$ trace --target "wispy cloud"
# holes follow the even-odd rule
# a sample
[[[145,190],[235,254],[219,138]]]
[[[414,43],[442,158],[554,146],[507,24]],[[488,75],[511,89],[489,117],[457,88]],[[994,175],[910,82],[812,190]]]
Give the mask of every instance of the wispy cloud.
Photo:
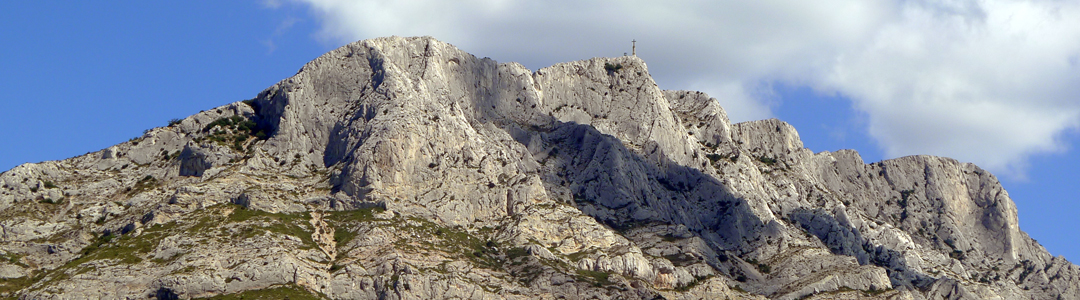
[[[274,40],[284,34],[297,23],[302,20],[291,16],[283,20],[279,24],[269,38],[262,41],[262,42],[267,48],[267,55],[271,54],[277,49],[277,45],[275,44]],[[276,5],[280,6],[280,2]]]
[[[282,2],[279,0],[264,0],[262,3],[265,8],[276,9],[280,8],[282,6]]]
[[[260,42],[267,48],[267,55],[269,55],[273,53],[277,48],[277,47],[272,38],[264,40]]]
[[[774,82],[838,93],[866,115],[867,130],[890,157],[912,154],[937,154],[972,161],[997,172],[1022,176],[1027,157],[1033,154],[1060,151],[1066,147],[1059,139],[1062,133],[1080,127],[1080,39],[1080,3],[1073,1],[1012,0],[906,1],[864,1],[856,0],[794,1],[513,1],[509,0],[435,1],[397,1],[291,0],[306,5],[322,24],[320,38],[341,42],[390,35],[430,35],[482,56],[522,63],[532,68],[595,56],[615,56],[629,51],[629,40],[638,39],[638,54],[651,64],[650,71],[664,88],[703,90],[720,99],[734,121],[769,117],[775,104],[767,88]]]
[[[283,34],[301,20],[298,18],[289,16],[285,19],[279,23],[273,34],[275,36],[279,36]]]

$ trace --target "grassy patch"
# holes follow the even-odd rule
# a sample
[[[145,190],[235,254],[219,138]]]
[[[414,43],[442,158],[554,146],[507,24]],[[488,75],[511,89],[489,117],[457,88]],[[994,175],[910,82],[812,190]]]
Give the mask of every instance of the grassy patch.
[[[35,276],[28,276],[6,279],[0,279],[0,294],[8,294],[13,297],[10,299],[17,299],[17,295],[11,295],[13,293],[26,288],[30,286],[34,283],[44,279],[45,273],[40,273]],[[0,298],[9,299],[2,296]]]
[[[382,207],[372,207],[368,208],[345,211],[338,211],[332,212],[326,216],[327,219],[342,222],[356,221],[359,222],[367,222],[377,220],[374,216],[385,211]]]
[[[319,295],[309,291],[295,284],[290,283],[286,285],[277,286],[265,289],[244,291],[239,293],[221,295],[204,298],[196,298],[196,299],[219,300],[276,300],[280,299],[301,300],[311,300],[326,299]]]
[[[596,252],[594,248],[589,250],[584,250],[573,253],[566,255],[566,256],[570,261],[575,262],[579,261],[583,258],[588,255]]]
[[[613,284],[610,280],[610,273],[604,272],[595,271],[587,270],[577,270],[577,279],[580,281],[584,281],[591,282],[596,287],[600,287],[609,285]]]
[[[340,247],[346,245],[354,239],[357,235],[357,233],[346,228],[342,227],[335,227],[334,236],[334,240],[336,244]]]
[[[334,240],[339,247],[344,246],[353,240],[357,235],[355,230],[355,226],[347,226],[351,223],[364,223],[376,221],[375,215],[386,211],[380,207],[371,207],[362,209],[346,211],[336,211],[331,213],[324,217],[334,228]]]
[[[130,236],[117,236],[111,234],[101,234],[98,238],[82,249],[81,254],[78,258],[69,261],[62,266],[46,273],[42,273],[30,283],[42,280],[48,280],[43,286],[48,286],[52,283],[70,278],[72,269],[77,274],[88,272],[93,267],[78,267],[83,264],[92,261],[110,260],[119,264],[137,264],[143,261],[143,256],[152,251],[164,236],[164,234],[134,237]]]
[[[490,232],[483,230],[471,233],[460,227],[451,228],[438,225],[428,220],[412,217],[400,222],[395,222],[398,229],[425,238],[415,239],[400,239],[393,244],[400,249],[411,251],[418,251],[431,249],[445,252],[458,258],[466,258],[478,266],[491,269],[496,269],[506,262],[506,255],[502,251],[497,242],[488,239]]]
[[[197,142],[203,139],[209,140],[225,146],[231,146],[234,150],[241,151],[245,150],[243,144],[252,137],[259,139],[265,139],[267,136],[265,129],[261,128],[253,121],[241,116],[236,115],[229,117],[223,117],[216,120],[204,127],[203,132],[208,133],[206,137],[197,139]]]
[[[148,175],[138,181],[127,193],[129,195],[133,195],[141,193],[145,191],[150,190],[158,186],[159,184],[158,180],[152,176]]]
[[[341,269],[345,267],[342,265],[336,264],[332,264],[330,268],[329,269],[330,272],[333,273]]]
[[[25,266],[21,261],[21,258],[25,256],[11,252],[8,252],[1,256],[0,255],[0,259],[4,259],[3,260],[8,262],[8,263],[16,265]]]
[[[143,239],[135,238],[128,236],[123,236],[114,244],[109,244],[98,247],[94,252],[90,253],[89,258],[96,260],[114,259],[123,264],[137,264],[144,259],[138,254],[144,254],[153,248],[151,244]]]
[[[533,282],[537,279],[542,275],[544,270],[542,266],[537,264],[529,264],[518,270],[512,271],[512,275],[517,278],[520,283],[525,286],[532,286]]]
[[[257,229],[293,236],[301,239],[304,244],[313,246],[315,243],[311,237],[312,232],[307,226],[310,216],[306,213],[270,213],[258,210],[244,208],[241,206],[234,205],[235,209],[229,215],[226,221],[230,223],[242,223],[250,220],[263,221],[269,224],[264,226],[250,227],[254,230],[243,230],[240,235],[247,238],[260,233]]]
[[[220,240],[224,238],[226,242],[235,242],[262,235],[268,232],[296,237],[302,242],[300,249],[310,249],[316,245],[311,237],[312,231],[309,224],[310,216],[306,213],[273,213],[252,209],[246,209],[241,206],[232,204],[208,207],[200,215],[191,217],[186,223],[192,225],[183,229],[188,235]]]
[[[200,217],[195,221],[193,225],[187,228],[187,233],[192,234],[204,234],[208,232],[212,228],[217,228],[217,226],[221,221],[220,217],[212,215],[205,215]]]
[[[115,260],[122,264],[136,264],[143,261],[142,256],[152,251],[164,236],[163,234],[153,235],[145,235],[137,237],[127,236],[122,236],[118,237],[111,234],[102,234],[97,240],[83,249],[82,256],[77,259],[71,261],[64,267],[75,267],[85,262],[93,260]]]
[[[679,287],[675,288],[676,291],[682,292],[686,292],[715,276],[716,275],[710,275],[703,277],[695,278],[695,280],[690,282],[686,285]]]
[[[522,247],[517,247],[508,250],[505,252],[507,260],[513,261],[520,257],[523,257],[528,255],[527,251]]]

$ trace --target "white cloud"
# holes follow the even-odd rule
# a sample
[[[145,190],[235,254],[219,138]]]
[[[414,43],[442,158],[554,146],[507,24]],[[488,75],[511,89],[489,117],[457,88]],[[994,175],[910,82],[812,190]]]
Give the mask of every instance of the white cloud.
[[[1013,176],[1023,176],[1026,158],[1031,154],[1060,151],[1065,147],[1058,139],[1061,133],[1077,126],[1080,118],[1080,69],[1074,59],[1080,52],[1080,5],[1076,2],[1030,1],[959,1],[942,4],[911,0],[900,7],[898,20],[884,26],[863,45],[840,52],[831,70],[824,71],[815,83],[821,87],[835,90],[853,99],[858,108],[870,114],[869,131],[883,146],[887,156],[927,153],[952,157],[977,163],[984,167]]]
[[[767,118],[775,102],[766,87],[777,81],[836,93],[852,100],[855,107],[867,114],[868,130],[890,157],[927,153],[972,161],[996,171],[1022,175],[1025,159],[1032,154],[1059,151],[1065,147],[1056,138],[1080,122],[1080,2],[1045,0],[860,1],[856,0],[798,1],[526,1],[500,0],[444,1],[401,1],[291,0],[307,5],[323,24],[319,37],[336,43],[389,35],[430,35],[475,54],[505,61],[518,61],[532,68],[597,56],[616,56],[629,51],[629,40],[638,39],[638,54],[650,64],[650,71],[663,88],[703,90],[718,98],[734,121]]]

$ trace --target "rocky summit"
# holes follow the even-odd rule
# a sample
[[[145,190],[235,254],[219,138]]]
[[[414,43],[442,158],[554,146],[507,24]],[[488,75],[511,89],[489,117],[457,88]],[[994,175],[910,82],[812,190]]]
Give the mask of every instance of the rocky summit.
[[[207,110],[106,149],[64,160],[22,165],[0,174],[0,296],[21,299],[191,299],[196,298],[397,299],[1080,299],[1080,267],[1054,256],[1019,229],[1015,204],[992,174],[972,164],[941,157],[910,156],[866,164],[854,150],[812,153],[791,125],[775,119],[732,124],[716,100],[700,92],[661,90],[650,76],[645,62],[633,55],[568,62],[533,71],[521,65],[479,58],[435,39],[390,37],[355,42],[327,53],[251,99]]]

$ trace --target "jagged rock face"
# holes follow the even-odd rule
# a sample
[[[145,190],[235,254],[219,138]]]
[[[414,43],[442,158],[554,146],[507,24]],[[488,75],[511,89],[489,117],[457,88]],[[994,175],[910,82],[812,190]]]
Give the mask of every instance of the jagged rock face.
[[[192,298],[224,294],[295,293],[334,299],[538,298],[801,299],[1080,299],[1080,269],[1062,258],[1054,258],[1017,228],[1016,208],[994,176],[973,165],[939,157],[913,156],[865,164],[855,151],[813,153],[804,147],[795,129],[777,119],[731,124],[717,101],[700,92],[661,90],[650,77],[645,63],[636,57],[600,58],[560,64],[533,72],[518,64],[481,59],[432,38],[389,38],[359,41],[323,55],[252,99],[206,111],[113,147],[71,159],[22,165],[0,175],[0,251],[0,292],[21,298]]]

